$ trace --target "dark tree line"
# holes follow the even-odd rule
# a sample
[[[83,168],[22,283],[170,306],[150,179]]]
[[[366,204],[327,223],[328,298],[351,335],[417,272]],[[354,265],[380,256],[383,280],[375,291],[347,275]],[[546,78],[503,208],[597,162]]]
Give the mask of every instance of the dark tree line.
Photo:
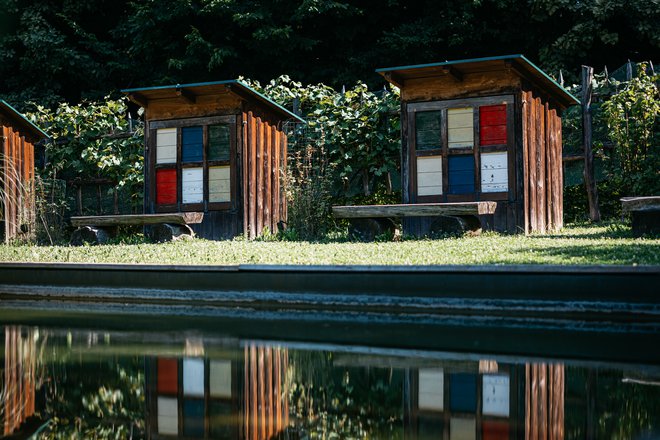
[[[660,45],[660,0],[483,0],[459,1],[425,0],[417,1],[391,0],[61,0],[0,0],[0,96],[20,106],[30,100],[51,106],[60,101],[76,102],[83,98],[100,98],[125,87],[230,79],[241,75],[263,81],[285,74],[306,83],[322,82],[336,87],[362,80],[376,88],[383,83],[373,70],[378,67],[507,54],[522,53],[553,74],[563,69],[568,80],[575,80],[581,63],[597,66],[623,64],[627,59],[646,60],[658,56]]]

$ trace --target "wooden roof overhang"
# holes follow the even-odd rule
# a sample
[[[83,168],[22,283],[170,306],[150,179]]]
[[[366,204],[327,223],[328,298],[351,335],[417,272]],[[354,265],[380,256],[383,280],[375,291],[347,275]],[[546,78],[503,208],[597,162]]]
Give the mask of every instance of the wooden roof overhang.
[[[572,105],[579,104],[579,100],[570,93],[548,75],[522,55],[518,54],[493,57],[470,59],[415,65],[394,67],[377,69],[376,72],[382,75],[387,81],[400,88],[404,88],[407,80],[416,79],[446,77],[456,81],[462,81],[464,76],[469,74],[495,72],[510,70],[523,79],[527,80],[550,97],[563,109]]]
[[[4,100],[0,99],[0,120],[5,120],[7,121],[33,144],[43,139],[48,139],[50,138],[46,133],[20,113]]]
[[[300,122],[306,122],[295,114],[238,80],[222,81],[199,83],[169,85],[144,88],[132,88],[122,90],[131,101],[143,107],[148,107],[150,102],[157,100],[180,100],[182,104],[194,105],[201,96],[233,95],[254,104],[260,105],[266,108],[269,112],[283,120],[294,119]]]

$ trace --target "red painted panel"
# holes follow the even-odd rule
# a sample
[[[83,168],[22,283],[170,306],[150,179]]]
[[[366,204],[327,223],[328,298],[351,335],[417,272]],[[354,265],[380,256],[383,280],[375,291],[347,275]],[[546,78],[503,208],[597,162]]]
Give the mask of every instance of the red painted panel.
[[[160,205],[169,204],[175,204],[177,200],[177,188],[176,169],[160,169],[156,171],[156,204]]]
[[[491,421],[484,420],[482,423],[482,440],[509,440],[509,423],[501,421]]]
[[[178,360],[174,359],[158,358],[157,366],[158,370],[157,378],[158,376],[157,389],[158,393],[176,394],[178,389]]]
[[[504,103],[500,105],[484,106],[480,107],[480,145],[499,145],[507,143],[506,107]]]
[[[493,126],[486,126],[480,128],[480,145],[495,145],[506,144],[507,140],[507,132],[506,125],[495,125]]]
[[[506,124],[506,104],[500,104],[502,105],[482,106],[480,108],[480,123],[483,125],[501,125]]]

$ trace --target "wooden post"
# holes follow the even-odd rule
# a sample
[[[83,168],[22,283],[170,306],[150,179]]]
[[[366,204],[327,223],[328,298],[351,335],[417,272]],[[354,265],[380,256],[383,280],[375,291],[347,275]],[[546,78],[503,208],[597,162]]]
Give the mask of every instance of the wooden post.
[[[592,143],[592,122],[591,105],[592,91],[593,67],[582,65],[582,94],[581,98],[583,130],[584,166],[584,171],[583,175],[588,198],[590,220],[594,222],[600,221],[600,215],[597,189],[595,180],[594,169]]]

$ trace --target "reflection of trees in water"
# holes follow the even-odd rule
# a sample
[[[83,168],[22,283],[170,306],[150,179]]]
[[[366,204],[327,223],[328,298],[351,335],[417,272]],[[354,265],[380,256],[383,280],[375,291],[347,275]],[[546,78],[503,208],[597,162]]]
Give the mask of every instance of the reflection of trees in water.
[[[597,438],[628,439],[633,438],[657,438],[660,433],[660,387],[657,382],[646,378],[638,383],[625,379],[631,375],[636,375],[625,371],[602,369],[587,369],[567,366],[566,373],[566,439]]]
[[[104,438],[123,439],[144,437],[144,378],[142,357],[119,358],[111,356],[83,356],[83,350],[76,346],[70,333],[66,336],[56,336],[37,329],[7,326],[5,330],[5,358],[0,410],[4,420],[4,435],[14,433],[29,416],[37,416],[44,422],[49,421],[47,428],[41,432],[39,438],[55,439],[64,438]],[[81,339],[80,344],[86,348],[99,343],[95,333],[77,334]]]
[[[290,367],[288,373],[290,408],[290,414],[295,421],[287,434],[304,438],[403,438],[402,384],[403,374],[401,370],[386,368],[339,366],[335,365],[332,352],[290,351]]]

